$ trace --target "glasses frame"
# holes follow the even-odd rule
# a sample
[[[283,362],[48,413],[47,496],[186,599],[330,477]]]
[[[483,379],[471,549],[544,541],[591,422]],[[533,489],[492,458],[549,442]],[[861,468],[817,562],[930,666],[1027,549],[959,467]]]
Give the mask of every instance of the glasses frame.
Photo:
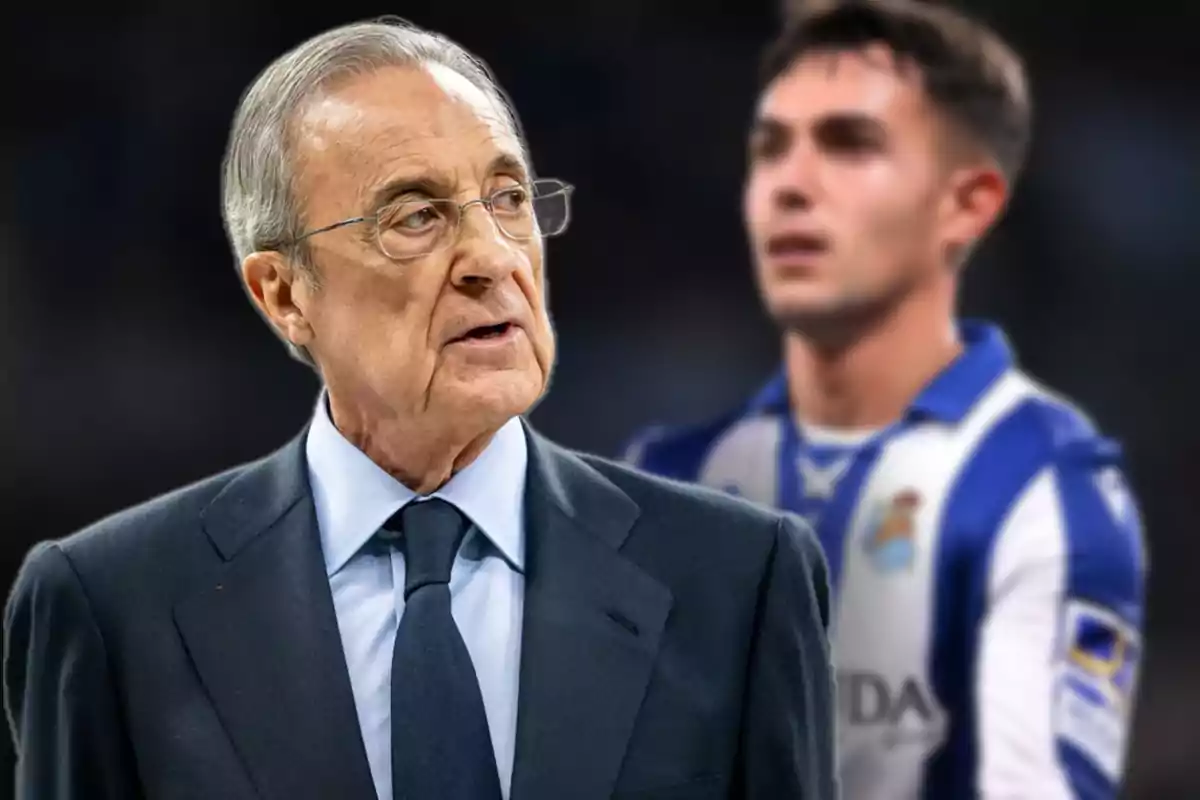
[[[558,194],[564,194],[566,203],[565,219],[559,231],[551,234],[540,233],[526,237],[515,236],[507,231],[501,221],[497,219],[494,207],[495,198],[515,187],[509,186],[498,189],[488,195],[456,204],[457,214],[453,237],[446,241],[451,242],[458,236],[466,210],[475,205],[485,207],[501,234],[515,241],[530,241],[537,235],[551,237],[559,235],[567,229],[571,220],[570,198],[575,188],[572,184],[553,178],[541,178],[522,185],[530,191],[531,202]],[[442,249],[445,244],[425,253],[399,257],[390,255],[382,246],[379,219],[384,212],[409,200],[386,204],[374,213],[345,219],[304,233],[292,239],[290,244],[295,245],[311,237],[355,224],[373,223],[376,248],[387,258],[394,261],[402,261],[420,258]],[[538,186],[553,185],[552,190],[539,192]],[[454,202],[443,198],[440,202]]]

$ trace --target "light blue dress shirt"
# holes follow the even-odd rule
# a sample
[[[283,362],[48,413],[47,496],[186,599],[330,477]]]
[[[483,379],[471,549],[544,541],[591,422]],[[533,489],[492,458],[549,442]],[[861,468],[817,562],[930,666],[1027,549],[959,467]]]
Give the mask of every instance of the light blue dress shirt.
[[[332,423],[323,393],[305,443],[320,538],[366,753],[380,800],[392,800],[390,693],[391,658],[398,621],[404,610],[405,563],[399,550],[380,546],[372,538],[393,514],[418,496],[384,471],[340,434]],[[509,797],[514,757],[524,585],[524,495],[528,452],[522,424],[515,417],[499,430],[483,453],[433,495],[456,505],[474,524],[460,548],[451,575],[452,613],[473,662],[478,677],[505,800]]]

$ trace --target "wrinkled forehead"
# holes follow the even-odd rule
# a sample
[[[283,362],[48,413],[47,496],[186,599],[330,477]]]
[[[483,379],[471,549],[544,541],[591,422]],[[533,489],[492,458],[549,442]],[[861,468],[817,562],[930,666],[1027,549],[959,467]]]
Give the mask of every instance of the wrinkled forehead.
[[[422,186],[424,191],[451,196],[479,191],[498,170],[519,173],[512,177],[525,179],[529,170],[523,144],[501,104],[455,70],[436,64],[407,67],[390,67],[346,80],[323,93],[302,111],[294,127],[298,187],[311,208],[363,204],[392,182],[403,181]]]
[[[802,56],[771,83],[761,95],[757,110],[758,120],[768,119],[794,126],[810,124],[832,115],[870,116],[885,121],[901,122],[927,116],[928,106],[925,96],[923,78],[918,67],[909,61],[897,58],[889,48],[882,44],[856,49],[816,51]]]

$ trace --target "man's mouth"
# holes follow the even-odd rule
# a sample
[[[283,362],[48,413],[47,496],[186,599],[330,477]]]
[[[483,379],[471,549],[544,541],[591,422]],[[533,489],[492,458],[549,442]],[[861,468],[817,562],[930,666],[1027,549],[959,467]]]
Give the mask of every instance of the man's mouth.
[[[451,343],[477,341],[485,341],[503,338],[517,327],[507,321],[498,324],[475,327],[465,333],[451,340]]]
[[[774,236],[767,241],[766,258],[776,272],[782,277],[802,278],[811,276],[817,263],[829,250],[829,241],[827,237],[805,232],[794,232]]]
[[[767,251],[770,256],[780,258],[813,256],[818,255],[826,251],[828,247],[828,240],[820,235],[804,233],[792,233],[774,236],[767,242]]]

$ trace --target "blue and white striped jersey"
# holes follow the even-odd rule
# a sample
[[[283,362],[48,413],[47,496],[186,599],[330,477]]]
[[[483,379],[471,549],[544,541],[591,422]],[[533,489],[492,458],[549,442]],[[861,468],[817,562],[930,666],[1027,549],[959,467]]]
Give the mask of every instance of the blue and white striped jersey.
[[[648,471],[735,492],[749,499],[798,512],[812,523],[822,542],[835,583],[834,654],[838,675],[841,773],[846,800],[896,800],[900,798],[1113,798],[1121,778],[1139,664],[1146,564],[1138,510],[1122,475],[1118,447],[1100,436],[1081,413],[1018,371],[1002,333],[985,323],[963,323],[964,353],[924,389],[898,424],[855,440],[812,440],[792,422],[784,378],[779,376],[745,407],[713,424],[687,430],[653,429],[635,438],[625,458]]]

